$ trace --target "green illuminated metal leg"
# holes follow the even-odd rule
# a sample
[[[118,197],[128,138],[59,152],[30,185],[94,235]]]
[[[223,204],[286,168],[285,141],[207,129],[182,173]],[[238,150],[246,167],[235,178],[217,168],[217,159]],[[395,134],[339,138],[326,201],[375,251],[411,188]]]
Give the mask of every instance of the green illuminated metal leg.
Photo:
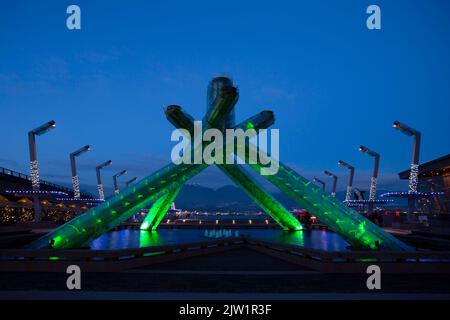
[[[218,165],[219,168],[232,179],[232,181],[238,185],[269,215],[285,230],[296,231],[302,230],[301,223],[280,203],[272,196],[255,182],[253,178],[248,175],[243,169],[236,165],[230,165]]]
[[[285,230],[297,231],[302,229],[301,223],[280,203],[266,191],[250,176],[238,165],[230,164],[217,164],[220,170],[232,179],[232,181],[241,187],[251,199],[255,202]],[[176,127],[185,129],[190,133],[191,137],[194,133],[193,118],[180,107],[174,107],[174,108],[166,110],[167,119]],[[254,128],[253,120],[251,117],[244,127],[248,128],[249,124]],[[216,117],[214,118],[216,122],[208,122],[208,124],[214,125],[221,119]],[[267,123],[269,126],[271,123]]]
[[[127,188],[117,195],[107,200],[103,203],[46,234],[26,247],[30,249],[45,249],[49,248],[62,249],[81,247],[130,218],[136,211],[153,202],[165,194],[176,190],[188,180],[209,166],[205,164],[186,164],[176,165],[171,163],[135,184]],[[261,113],[256,116],[251,118],[256,128],[265,128],[267,124],[273,123],[273,114],[269,113]],[[237,128],[245,128],[248,120],[241,123]],[[230,103],[235,102],[231,99]]]
[[[204,164],[196,165],[180,164],[182,165],[169,164],[146,178],[122,191],[123,192],[107,200],[103,203],[50,232],[32,243],[27,247],[31,249],[56,248],[68,248],[81,247],[128,219],[136,212],[146,206],[155,201],[165,193],[175,191],[178,187],[180,183],[184,183],[207,167],[208,165]]]
[[[304,178],[291,169],[279,162],[279,168],[278,172],[272,175],[264,175],[265,178],[279,188],[282,192],[290,197],[300,206],[316,216],[318,220],[340,235],[352,245],[359,248],[391,250],[411,250],[411,248],[400,241],[353,210],[341,204],[334,198],[324,193],[319,187],[315,186],[308,180]],[[183,117],[183,128],[190,131],[193,126],[188,117]],[[246,141],[246,149],[258,153],[259,149]],[[178,127],[177,122],[178,114],[175,115],[167,118]],[[257,164],[249,164],[252,168],[261,173],[261,166]],[[262,152],[259,154],[263,163],[267,163],[268,157]],[[176,111],[183,113],[180,109]]]
[[[296,231],[302,230],[302,225],[287,209],[265,190],[258,185],[256,181],[246,173],[244,169],[236,165],[218,165],[219,168],[234,182],[242,188],[250,198],[254,201],[276,222],[285,230]],[[147,215],[140,227],[141,230],[155,230],[163,218],[167,211],[179,192],[179,189],[163,196],[156,201]]]
[[[178,194],[181,188],[175,190],[166,194],[161,197],[155,202],[146,216],[143,222],[140,227],[141,230],[156,230],[156,229],[166,213]]]
[[[335,232],[339,234],[351,244],[356,247],[363,248],[391,250],[404,250],[409,251],[411,248],[368,220],[357,212],[351,209],[339,202],[332,196],[324,193],[321,188],[313,184],[285,165],[280,162],[278,172],[273,175],[265,175],[264,177],[292,199],[301,207],[317,217],[318,220]],[[261,166],[257,164],[250,164],[250,167],[261,173]],[[247,147],[254,152],[257,151],[257,147],[247,142]],[[260,156],[267,157],[265,153],[260,153]]]
[[[238,100],[238,93],[236,87],[230,87],[224,89],[217,97],[208,111],[203,120],[204,125],[203,129],[205,130],[220,123],[220,122],[224,120],[234,107]],[[156,201],[147,215],[140,227],[141,230],[155,230],[163,218],[171,204],[176,197],[182,185],[181,184],[177,191],[166,194]],[[177,115],[178,111],[182,108],[175,105],[171,105],[166,110],[166,114],[171,122],[170,115]],[[194,118],[190,117],[186,123],[181,123],[181,125],[187,125],[192,124],[191,137],[194,135],[194,131],[193,126]],[[168,113],[167,110],[171,110]]]
[[[169,200],[171,194],[175,197],[180,187],[188,180],[206,168],[207,164],[179,165],[169,164],[136,184],[126,189],[120,194],[112,198],[45,235],[27,247],[31,249],[54,248],[70,248],[83,246],[104,233],[130,218],[136,211],[156,201],[155,212],[152,224],[157,226],[164,213],[163,208]],[[409,250],[410,248],[363,217],[356,212],[338,202],[333,198],[323,193],[321,189],[286,166],[281,163],[277,174],[265,176],[267,180],[271,182],[303,208],[314,214],[323,223],[346,239],[352,246],[374,249],[380,248],[387,250]],[[272,212],[273,216],[283,221],[286,226],[295,228],[295,223],[285,216],[284,208],[275,201],[249,177],[236,166],[231,169],[222,169],[253,198],[264,208]],[[235,105],[238,96],[236,88],[229,88],[220,93],[206,117],[211,128],[218,124]],[[273,122],[273,114],[260,114],[242,123],[238,128],[246,128],[250,125],[256,129],[265,127]],[[259,165],[250,164],[258,173],[263,169]],[[192,126],[188,120],[182,127]],[[252,147],[247,143],[247,148]],[[258,151],[253,145],[254,151]]]

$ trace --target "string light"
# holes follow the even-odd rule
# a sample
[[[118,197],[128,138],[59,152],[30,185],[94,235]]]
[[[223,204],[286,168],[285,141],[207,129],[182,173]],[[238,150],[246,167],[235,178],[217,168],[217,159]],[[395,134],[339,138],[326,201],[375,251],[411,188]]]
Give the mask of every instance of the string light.
[[[350,200],[346,202],[350,203],[359,204],[368,203],[372,203],[381,204],[385,203],[392,202],[395,200],[378,199],[370,199],[366,200]]]
[[[104,191],[103,186],[104,185],[100,184],[98,186],[99,198],[103,200],[104,199],[105,199]]]
[[[74,176],[73,175],[72,180],[74,191],[74,197],[76,198],[80,198],[80,192],[78,176]]]
[[[32,184],[32,188],[36,190],[39,190],[40,186],[40,179],[39,175],[38,162],[37,160],[32,160],[34,161],[30,161],[31,179]]]
[[[412,163],[411,165],[409,181],[409,191],[413,193],[416,192],[417,192],[418,178],[419,169],[419,165],[417,164]]]
[[[348,202],[350,201],[351,196],[352,186],[347,186],[345,201]]]
[[[371,177],[370,193],[369,198],[370,199],[372,200],[375,199],[376,195],[377,179],[376,177]]]
[[[68,195],[68,193],[60,191],[49,191],[31,190],[8,190],[4,191],[7,193],[24,194],[28,194],[35,195],[39,194],[46,195],[44,194],[55,195]]]
[[[100,199],[105,199],[104,191],[102,182],[100,170],[112,164],[112,160],[108,160],[108,161],[102,163],[98,166],[96,168],[97,181],[99,196]]]
[[[101,202],[105,201],[105,200],[97,198],[58,198],[55,200],[60,201],[96,201]]]
[[[388,192],[383,194],[382,193],[381,197],[399,197],[406,196],[404,197],[412,196],[410,197],[417,196],[421,196],[425,197],[432,196],[437,196],[444,195],[444,192]]]

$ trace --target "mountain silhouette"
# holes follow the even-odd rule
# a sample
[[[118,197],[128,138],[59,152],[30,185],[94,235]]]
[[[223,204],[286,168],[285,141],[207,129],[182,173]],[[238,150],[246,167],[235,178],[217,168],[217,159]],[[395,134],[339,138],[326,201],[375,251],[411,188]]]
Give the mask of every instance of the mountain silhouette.
[[[258,212],[263,210],[240,188],[232,185],[225,186],[215,189],[195,184],[185,184],[181,190],[175,201],[177,208],[185,210],[197,211],[220,212]],[[272,193],[272,195],[289,210],[301,208],[287,196],[280,192]],[[342,201],[345,197],[345,191],[337,192],[337,199]],[[376,193],[379,195],[386,192],[386,190],[380,190]],[[366,198],[369,196],[366,192]],[[403,205],[402,201],[399,202]]]

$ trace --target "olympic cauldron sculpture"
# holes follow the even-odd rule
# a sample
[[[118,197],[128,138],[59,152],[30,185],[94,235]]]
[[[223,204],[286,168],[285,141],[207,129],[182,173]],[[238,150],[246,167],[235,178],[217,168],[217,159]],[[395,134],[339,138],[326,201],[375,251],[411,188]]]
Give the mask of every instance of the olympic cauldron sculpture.
[[[138,211],[151,205],[151,209],[141,225],[141,230],[155,230],[158,226],[185,182],[209,166],[205,163],[179,164],[170,163],[137,183],[125,189],[119,194],[108,199],[103,203],[50,232],[29,245],[30,250],[47,248],[62,249],[82,247],[87,245],[93,240],[127,220]],[[323,224],[341,236],[355,248],[375,250],[408,251],[409,247],[358,213],[337,200],[284,164],[279,161],[279,168],[276,174],[262,176],[293,200],[297,205],[311,213]],[[268,128],[274,123],[274,116],[272,111],[264,111],[234,126],[234,108],[238,100],[238,91],[229,78],[217,77],[211,81],[208,91],[208,109],[202,121],[203,130],[214,128],[223,131],[228,128],[245,130],[250,127],[256,130]],[[252,178],[241,165],[228,164],[215,164],[223,172],[251,198],[286,231],[297,232],[302,229],[300,222],[280,203]],[[194,127],[194,119],[179,106],[171,105],[165,109],[166,118],[177,128],[184,129],[193,137]],[[262,159],[261,163],[269,163],[268,155],[249,141],[245,140],[246,163],[259,174],[265,168],[259,163],[248,162],[247,153],[255,152]],[[224,142],[223,149],[226,157],[229,149]]]

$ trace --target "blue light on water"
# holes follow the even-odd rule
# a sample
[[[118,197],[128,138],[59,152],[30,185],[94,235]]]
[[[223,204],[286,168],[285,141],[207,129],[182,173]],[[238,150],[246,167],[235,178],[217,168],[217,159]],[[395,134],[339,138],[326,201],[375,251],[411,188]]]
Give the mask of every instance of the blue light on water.
[[[338,235],[330,231],[318,230],[292,232],[288,232],[280,230],[254,229],[160,229],[157,231],[143,231],[131,229],[122,229],[107,233],[94,240],[90,245],[92,249],[97,250],[119,249],[178,244],[210,240],[243,237],[249,237],[281,243],[300,246],[327,251],[340,251],[347,250],[348,243]]]

